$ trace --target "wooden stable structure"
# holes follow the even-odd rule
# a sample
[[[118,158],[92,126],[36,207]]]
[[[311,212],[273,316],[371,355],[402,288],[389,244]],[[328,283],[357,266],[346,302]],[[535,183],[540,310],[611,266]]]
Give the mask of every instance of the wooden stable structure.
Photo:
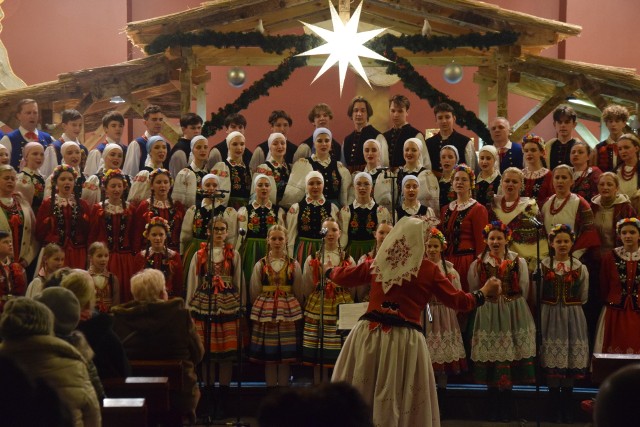
[[[590,103],[594,106],[576,108],[582,118],[599,121],[601,109],[609,103],[621,103],[636,113],[635,99],[640,98],[640,76],[633,70],[541,57],[542,51],[580,33],[581,27],[508,10],[476,0],[364,0],[360,22],[361,30],[371,27],[388,27],[393,34],[421,34],[426,19],[433,35],[461,35],[473,32],[488,33],[510,30],[520,34],[515,45],[486,49],[461,48],[434,53],[411,52],[403,48],[396,48],[399,55],[409,59],[414,66],[444,66],[454,61],[459,65],[479,67],[473,79],[479,87],[480,108],[477,115],[486,122],[489,116],[489,101],[497,101],[497,115],[508,116],[508,94],[512,93],[539,101],[538,105],[522,118],[510,118],[514,126],[514,139],[520,138],[570,96]],[[153,102],[161,105],[169,118],[191,109],[192,101],[196,100],[197,112],[204,117],[206,112],[205,85],[210,78],[207,66],[275,66],[291,53],[274,54],[263,52],[260,47],[220,49],[207,46],[170,47],[163,53],[111,66],[62,74],[57,81],[4,92],[0,104],[0,118],[10,126],[14,124],[12,107],[18,99],[29,97],[38,100],[44,113],[44,123],[63,108],[76,108],[86,116],[85,131],[99,129],[99,117],[115,105],[109,102],[111,96],[121,95],[126,102],[115,107],[129,117],[139,117],[145,104]],[[132,44],[141,49],[160,36],[211,29],[219,32],[264,30],[269,35],[302,33],[301,21],[325,27],[331,21],[327,0],[216,0],[203,3],[198,7],[177,13],[127,24],[126,32]],[[338,9],[343,20],[350,15],[350,0],[338,0]],[[320,66],[324,58],[310,57],[308,65]],[[373,61],[363,60],[363,66],[380,66]],[[587,141],[594,142],[596,137],[581,134]],[[175,136],[170,128],[164,131],[169,138]],[[102,135],[98,132],[89,146]]]

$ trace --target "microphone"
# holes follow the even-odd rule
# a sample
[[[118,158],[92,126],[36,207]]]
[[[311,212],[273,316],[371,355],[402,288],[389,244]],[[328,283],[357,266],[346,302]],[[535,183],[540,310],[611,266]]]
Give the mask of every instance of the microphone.
[[[220,193],[230,193],[230,190],[216,189],[215,192]]]
[[[544,228],[544,224],[541,223],[538,219],[534,217],[530,217],[529,220],[533,226],[537,229],[542,229]]]
[[[243,228],[239,228],[238,233],[240,236],[244,237],[246,234],[246,230]]]
[[[323,238],[325,237],[328,232],[328,229],[326,228],[322,228],[319,233],[319,235]]]

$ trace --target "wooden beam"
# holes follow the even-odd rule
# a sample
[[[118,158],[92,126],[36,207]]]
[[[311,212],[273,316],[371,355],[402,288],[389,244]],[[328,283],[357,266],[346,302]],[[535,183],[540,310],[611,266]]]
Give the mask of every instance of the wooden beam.
[[[524,136],[559,105],[565,102],[567,96],[574,92],[578,86],[566,86],[556,89],[555,93],[545,100],[541,102],[522,118],[513,125],[512,140],[520,140]]]
[[[576,131],[583,141],[589,144],[593,148],[599,143],[599,139],[595,137],[587,127],[579,120],[576,125]]]
[[[593,81],[586,76],[582,75],[580,78],[580,87],[583,93],[588,96],[591,101],[596,105],[596,107],[602,111],[610,102],[605,99],[601,94],[601,88],[599,84]]]
[[[195,61],[191,48],[187,47],[182,49],[182,65],[180,75],[181,99],[181,114],[187,114],[191,109],[191,103],[193,96],[192,71],[194,67]]]

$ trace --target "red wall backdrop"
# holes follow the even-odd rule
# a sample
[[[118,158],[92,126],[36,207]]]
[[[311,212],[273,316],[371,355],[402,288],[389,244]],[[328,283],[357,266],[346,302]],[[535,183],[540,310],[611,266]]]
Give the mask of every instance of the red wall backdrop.
[[[75,70],[118,63],[127,60],[127,43],[123,30],[126,26],[128,10],[134,22],[198,6],[202,2],[195,0],[115,0],[111,1],[95,0],[8,0],[1,5],[5,15],[0,36],[8,51],[13,70],[28,84],[54,80],[58,74]],[[527,0],[489,0],[499,6],[556,20],[566,15],[568,22],[583,26],[583,34],[566,42],[565,54],[568,59],[634,68],[640,67],[640,58],[636,53],[637,37],[632,37],[636,17],[640,12],[640,2],[633,0],[610,0],[605,4],[591,0],[549,0],[534,2]],[[346,111],[349,101],[355,95],[372,96],[369,88],[361,90],[354,74],[348,71],[342,98],[339,93],[337,69],[332,69],[311,85],[318,68],[309,67],[298,71],[281,87],[272,89],[269,96],[253,103],[247,111],[242,111],[249,121],[247,132],[249,146],[254,146],[268,136],[267,116],[273,109],[286,109],[295,121],[289,137],[296,142],[307,137],[313,130],[306,117],[310,108],[318,102],[325,102],[334,109],[332,128],[335,136],[340,139],[352,129]],[[447,84],[442,77],[442,67],[420,67],[419,71],[437,88],[477,113],[478,107],[478,88],[472,81],[474,68],[466,68],[463,81],[456,85]],[[235,99],[243,89],[231,87],[226,80],[227,67],[209,67],[213,78],[207,86],[208,100],[208,113]],[[400,83],[388,88],[376,88],[385,98],[398,92],[407,95],[412,103],[409,119],[418,129],[433,128],[434,124],[431,108],[408,91]],[[509,101],[509,117],[514,123],[536,104],[532,101],[511,94]],[[269,67],[246,67],[247,85],[260,78]],[[534,131],[546,138],[553,136],[551,121],[545,120]],[[543,52],[547,56],[558,57],[558,47]],[[377,118],[386,118],[387,111],[375,111]],[[495,116],[495,103],[490,103],[490,117]],[[210,140],[217,143],[223,135],[215,135]],[[141,131],[140,123],[135,123],[135,132]],[[142,54],[134,47],[134,58]],[[592,124],[589,128],[596,129],[598,125]]]

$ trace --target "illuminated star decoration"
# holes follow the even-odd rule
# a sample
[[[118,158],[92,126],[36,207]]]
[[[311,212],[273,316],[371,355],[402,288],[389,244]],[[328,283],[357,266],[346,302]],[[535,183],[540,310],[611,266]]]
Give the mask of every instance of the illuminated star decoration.
[[[364,69],[360,61],[359,56],[379,60],[390,61],[362,44],[382,33],[386,28],[357,33],[362,4],[358,6],[354,13],[345,25],[342,21],[330,0],[329,2],[334,32],[300,21],[328,43],[302,53],[296,56],[329,55],[325,62],[312,82],[316,80],[337,62],[339,67],[340,89],[341,95],[347,68],[350,63],[365,82],[371,87]]]

